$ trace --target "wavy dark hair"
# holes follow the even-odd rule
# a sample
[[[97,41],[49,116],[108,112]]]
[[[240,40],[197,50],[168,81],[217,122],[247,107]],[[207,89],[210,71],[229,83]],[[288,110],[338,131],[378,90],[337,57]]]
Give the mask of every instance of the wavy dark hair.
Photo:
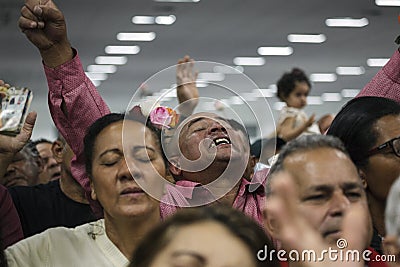
[[[362,167],[368,165],[368,151],[372,149],[378,138],[378,133],[374,127],[377,121],[381,118],[388,115],[400,115],[400,104],[390,99],[381,97],[367,96],[355,98],[348,102],[335,117],[326,135],[330,135],[338,137],[344,144],[351,158],[357,167]]]
[[[276,256],[269,262],[261,261],[257,259],[257,252],[261,249],[263,249],[265,245],[269,248],[273,248],[273,245],[263,229],[249,217],[231,207],[220,205],[214,205],[198,208],[188,208],[180,210],[174,215],[169,218],[147,234],[147,235],[139,245],[133,255],[130,267],[149,267],[157,256],[172,240],[178,231],[183,227],[198,223],[209,222],[215,222],[223,226],[234,236],[238,238],[248,247],[252,254],[257,267],[264,267],[268,266],[272,267],[279,266]]]

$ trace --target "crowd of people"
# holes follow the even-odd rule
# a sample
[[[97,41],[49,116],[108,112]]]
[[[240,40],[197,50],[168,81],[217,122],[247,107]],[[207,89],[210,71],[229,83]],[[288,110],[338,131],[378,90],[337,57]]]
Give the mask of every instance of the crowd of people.
[[[277,97],[287,105],[281,111],[275,134],[251,143],[244,126],[235,120],[212,113],[195,113],[199,95],[193,61],[188,55],[178,61],[177,74],[177,96],[181,105],[177,111],[161,106],[146,107],[140,103],[125,114],[113,113],[83,70],[77,50],[69,44],[64,15],[52,1],[26,0],[18,23],[21,30],[41,54],[49,90],[49,109],[60,136],[54,142],[44,139],[30,141],[36,118],[36,112],[29,113],[18,136],[0,135],[0,266],[119,266],[148,267],[203,266],[257,267],[266,266],[400,266],[400,99],[400,53],[397,49],[391,59],[364,88],[358,96],[347,103],[336,115],[326,114],[316,121],[315,115],[308,116],[302,109],[306,106],[311,84],[302,69],[294,68],[279,79]],[[0,86],[9,86],[0,79]],[[336,257],[332,257],[332,250],[336,251]]]

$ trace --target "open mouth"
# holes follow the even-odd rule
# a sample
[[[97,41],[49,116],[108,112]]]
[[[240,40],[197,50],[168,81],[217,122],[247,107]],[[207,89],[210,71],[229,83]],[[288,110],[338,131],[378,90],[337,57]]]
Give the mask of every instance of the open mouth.
[[[231,143],[230,139],[227,137],[219,137],[215,138],[211,144],[211,147],[216,147],[222,145],[230,145]]]

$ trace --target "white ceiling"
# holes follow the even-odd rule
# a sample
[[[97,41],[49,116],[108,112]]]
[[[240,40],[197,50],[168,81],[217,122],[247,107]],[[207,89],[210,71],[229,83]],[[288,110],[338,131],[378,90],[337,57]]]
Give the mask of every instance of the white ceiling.
[[[334,1],[312,0],[260,0],[254,1],[232,0],[202,0],[196,3],[166,3],[143,0],[128,1],[80,0],[56,1],[66,17],[69,35],[72,45],[77,48],[85,67],[94,63],[95,56],[104,55],[105,45],[130,44],[140,45],[140,54],[129,56],[127,64],[121,67],[97,88],[114,111],[124,111],[139,85],[158,72],[176,63],[178,58],[188,54],[196,60],[216,62],[233,66],[233,58],[237,56],[258,56],[257,51],[258,46],[292,46],[295,52],[289,56],[273,56],[265,57],[266,65],[257,67],[244,67],[244,73],[261,88],[267,88],[270,84],[274,84],[283,72],[299,66],[308,73],[335,73],[337,66],[364,66],[365,74],[358,76],[338,76],[337,81],[332,83],[315,83],[311,92],[312,96],[319,96],[325,92],[340,92],[344,88],[362,88],[380,68],[366,66],[366,60],[371,57],[389,58],[395,49],[394,39],[400,33],[398,19],[399,7],[378,7],[373,0],[338,0]],[[23,0],[0,0],[0,77],[12,84],[31,88],[34,92],[32,108],[38,111],[39,117],[33,138],[44,137],[55,138],[47,105],[47,86],[38,53],[16,26]],[[368,18],[370,25],[360,28],[330,28],[325,25],[325,18],[340,17]],[[170,26],[160,25],[135,25],[130,22],[133,15],[176,15],[176,22]],[[121,42],[116,39],[117,33],[122,31],[152,31],[156,33],[156,39],[151,42]],[[288,42],[287,35],[293,33],[324,33],[328,40],[321,44],[297,44]],[[336,112],[348,98],[341,101],[308,106],[306,112],[310,114],[314,112],[318,115]],[[224,83],[237,93],[250,92],[249,81],[237,76],[229,75]],[[174,69],[171,68],[158,78],[157,82],[147,82],[153,91],[170,87],[174,80]],[[269,121],[261,124],[266,133],[272,130],[271,115],[265,116],[265,102],[248,102],[258,115]],[[227,92],[208,87],[199,89],[201,97],[223,98]],[[248,116],[243,105],[236,105],[232,107],[242,115],[242,119],[249,125],[254,125],[253,117]],[[268,98],[272,107],[277,98]],[[276,117],[278,113],[274,110],[272,116]]]

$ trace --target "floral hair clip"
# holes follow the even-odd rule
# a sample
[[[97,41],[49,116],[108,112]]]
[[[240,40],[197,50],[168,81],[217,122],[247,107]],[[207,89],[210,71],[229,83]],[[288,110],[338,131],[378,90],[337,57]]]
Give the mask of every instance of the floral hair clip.
[[[157,101],[156,103],[149,101],[143,101],[139,106],[141,110],[142,115],[150,118],[150,120],[154,126],[160,129],[165,128],[169,129],[174,127],[178,124],[179,120],[179,114],[178,114],[172,109],[168,107],[162,106],[161,107]]]

